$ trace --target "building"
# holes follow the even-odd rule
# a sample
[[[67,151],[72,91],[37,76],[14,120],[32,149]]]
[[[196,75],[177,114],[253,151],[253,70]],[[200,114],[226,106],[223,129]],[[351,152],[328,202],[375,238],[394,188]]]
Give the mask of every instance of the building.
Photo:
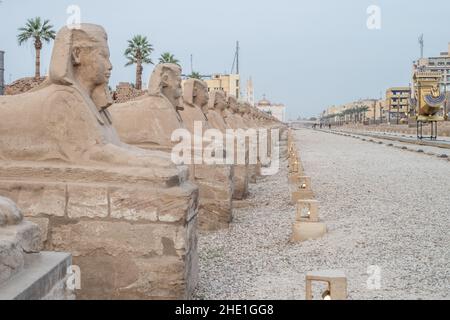
[[[394,122],[398,124],[404,121],[407,121],[409,115],[411,111],[410,108],[411,88],[407,87],[395,87],[387,89],[386,94],[386,103],[388,115],[388,122],[390,123]]]
[[[418,70],[423,71],[440,72],[442,75],[441,85],[443,90],[450,93],[450,42],[448,48],[448,52],[441,52],[440,56],[434,57],[422,58],[414,62],[413,67],[413,74]]]
[[[269,114],[273,116],[282,122],[286,122],[286,109],[285,105],[281,104],[274,104],[267,100],[265,96],[264,97],[264,98],[257,103],[256,106],[259,110]]]
[[[215,74],[211,76],[211,79],[206,79],[205,81],[208,87],[208,91],[220,90],[225,92],[226,94],[235,96],[236,98],[240,99],[241,97],[240,78],[240,74]]]
[[[250,105],[254,106],[255,104],[254,92],[254,88],[252,78],[250,78],[247,83],[247,87],[246,100]]]
[[[4,77],[4,51],[0,51],[0,95],[3,95],[4,93],[5,86]]]

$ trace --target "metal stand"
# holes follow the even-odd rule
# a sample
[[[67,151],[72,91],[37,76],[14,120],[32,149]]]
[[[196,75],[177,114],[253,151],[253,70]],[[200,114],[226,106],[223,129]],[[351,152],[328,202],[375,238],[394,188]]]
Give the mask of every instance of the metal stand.
[[[436,121],[429,121],[430,125],[431,123],[431,135],[428,137],[424,137],[423,134],[423,124],[429,122],[418,121],[417,122],[417,138],[421,140],[428,138],[431,140],[437,140],[438,132],[438,122]]]

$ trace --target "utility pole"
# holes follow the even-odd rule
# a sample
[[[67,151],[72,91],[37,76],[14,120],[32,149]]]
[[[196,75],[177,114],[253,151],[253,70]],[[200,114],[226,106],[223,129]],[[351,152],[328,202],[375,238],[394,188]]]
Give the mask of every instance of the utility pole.
[[[424,57],[424,36],[422,33],[419,37],[419,42],[421,55],[420,56],[422,60]]]
[[[239,53],[240,55],[239,51],[240,51],[239,41],[237,41],[236,50],[236,58],[237,74],[240,74],[239,65]]]
[[[240,48],[239,41],[237,41],[236,44],[236,49],[234,58],[231,70],[231,74],[233,74],[236,66],[236,74],[240,75],[240,67],[239,62]]]

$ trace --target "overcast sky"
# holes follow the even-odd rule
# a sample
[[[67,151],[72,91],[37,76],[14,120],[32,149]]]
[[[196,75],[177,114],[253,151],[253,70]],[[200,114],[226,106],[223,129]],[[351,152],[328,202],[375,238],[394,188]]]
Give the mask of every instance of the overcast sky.
[[[154,46],[153,61],[163,52],[170,51],[179,59],[187,74],[190,70],[190,55],[194,54],[194,69],[204,74],[230,72],[233,61],[236,39],[241,42],[241,73],[244,81],[251,76],[254,80],[256,100],[266,94],[269,100],[286,104],[289,117],[316,115],[330,105],[346,103],[361,98],[377,98],[390,86],[409,85],[412,61],[418,58],[420,52],[417,38],[423,32],[425,36],[425,55],[434,56],[447,49],[450,38],[450,2],[446,0],[419,0],[415,1],[399,0],[316,0],[312,1],[292,0],[222,0],[171,0],[167,1],[139,0],[116,1],[96,0],[4,0],[0,7],[0,50],[6,51],[5,82],[34,74],[34,49],[31,43],[19,48],[16,39],[17,30],[29,18],[37,16],[50,19],[57,30],[65,24],[69,16],[66,12],[69,5],[74,4],[80,6],[82,22],[96,23],[104,26],[109,35],[112,62],[114,66],[111,85],[115,86],[120,81],[134,82],[134,67],[124,67],[126,61],[123,55],[128,39],[137,34],[146,35]],[[367,26],[367,8],[375,4],[381,8],[381,30],[370,30]],[[42,73],[47,72],[52,45],[47,45],[42,54]],[[146,83],[153,66],[146,66],[143,79]]]

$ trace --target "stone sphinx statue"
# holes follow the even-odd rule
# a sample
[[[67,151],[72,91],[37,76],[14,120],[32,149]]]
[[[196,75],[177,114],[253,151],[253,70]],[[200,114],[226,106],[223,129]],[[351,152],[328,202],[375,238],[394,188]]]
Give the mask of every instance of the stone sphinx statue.
[[[56,36],[47,82],[29,93],[8,97],[0,97],[0,194],[15,201],[26,217],[31,217],[41,226],[43,245],[46,250],[73,252],[74,263],[83,270],[82,284],[78,296],[83,299],[155,299],[186,299],[190,297],[197,281],[197,234],[198,188],[187,180],[188,168],[172,164],[170,154],[155,150],[145,150],[126,144],[119,138],[109,111],[111,103],[108,82],[112,67],[110,63],[106,32],[101,26],[83,23],[79,29],[62,28]],[[172,270],[169,281],[166,276],[167,270]]]
[[[229,136],[227,130],[238,128],[234,126],[230,126],[225,120],[228,116],[232,116],[230,111],[228,109],[229,107],[227,97],[225,93],[218,90],[216,90],[209,93],[209,101],[207,111],[205,114],[211,127],[218,130],[224,134],[224,140],[232,138],[234,139],[235,166],[234,167],[234,188],[233,199],[238,200],[244,199],[248,194],[249,187],[248,185],[249,181],[248,170],[248,153],[244,145],[242,149],[245,153],[245,163],[238,163],[237,160],[238,145],[239,141],[236,136],[232,137]],[[226,145],[225,140],[223,145]]]
[[[210,128],[202,111],[202,107],[208,103],[207,88],[202,81],[190,79],[186,82],[184,94],[181,100],[181,70],[179,66],[174,64],[158,64],[153,72],[150,81],[148,94],[133,101],[112,105],[111,110],[112,118],[122,139],[128,143],[147,149],[154,149],[171,151],[179,141],[172,141],[172,134],[179,129],[186,129],[194,138],[194,121],[202,121],[203,130]],[[232,168],[228,166],[223,166],[196,164],[189,164],[191,181],[198,185],[200,194],[199,205],[199,225],[202,230],[215,230],[228,227],[232,216]]]
[[[187,129],[193,134],[194,132],[194,125],[196,121],[202,124],[203,130],[210,128],[208,122],[203,110],[208,104],[209,99],[207,87],[206,83],[200,80],[196,79],[187,79],[184,85],[183,98],[183,109],[180,113],[184,124]]]
[[[148,94],[140,97],[135,100],[123,103],[113,105],[110,110],[114,124],[122,140],[127,143],[147,149],[154,149],[170,151],[177,141],[171,141],[172,133],[176,130],[183,127],[182,121],[179,111],[183,110],[182,102],[181,69],[177,64],[160,64],[155,67],[150,79]]]
[[[210,92],[209,97],[209,101],[207,110],[205,114],[211,127],[219,130],[225,134],[227,129],[229,128],[224,120],[223,113],[227,107],[227,101],[225,93],[219,90],[215,90]]]
[[[236,129],[245,129],[247,128],[239,112],[239,104],[235,96],[230,95],[229,97],[228,95],[227,107],[224,113],[224,116],[226,124],[231,128]]]
[[[200,194],[199,223],[201,229],[208,230],[214,230],[227,228],[232,219],[232,200],[233,192],[236,187],[234,179],[235,167],[228,165],[195,164],[192,168],[195,179],[195,183],[199,186]],[[180,113],[185,126],[193,136],[201,139],[204,150],[209,143],[203,140],[203,135],[207,129],[211,129],[203,110],[208,105],[209,99],[208,89],[206,83],[197,79],[189,79],[184,82],[183,101],[183,109]],[[195,132],[194,124],[201,125],[203,129],[199,138],[198,136],[199,132]]]
[[[244,102],[241,104],[242,112],[242,117],[244,121],[248,128],[258,129],[258,124],[255,120],[253,116],[252,108],[253,108],[248,102]]]
[[[31,92],[16,96],[0,97],[0,159],[7,160],[64,162],[68,163],[136,166],[170,168],[170,162],[168,155],[160,153],[150,154],[121,142],[112,124],[108,109],[112,102],[108,87],[108,82],[112,68],[109,58],[106,32],[99,26],[84,23],[80,29],[64,28],[58,32],[53,51],[48,80],[41,86]]]

